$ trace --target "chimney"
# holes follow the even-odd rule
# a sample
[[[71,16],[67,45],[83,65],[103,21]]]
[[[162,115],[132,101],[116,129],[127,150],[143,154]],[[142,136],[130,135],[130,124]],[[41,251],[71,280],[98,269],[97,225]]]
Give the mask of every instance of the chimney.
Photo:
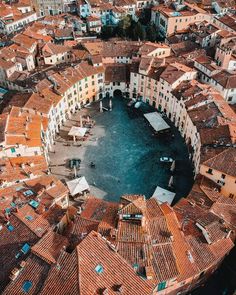
[[[113,286],[113,290],[117,292],[118,293],[122,293],[123,289],[123,285],[122,284],[118,284]]]
[[[227,233],[226,238],[229,238],[231,234],[232,230],[228,228],[225,228],[225,232]]]
[[[146,277],[149,281],[150,280],[154,278],[154,272],[152,266],[147,266],[145,267]]]
[[[21,269],[15,268],[11,271],[10,277],[9,275],[10,280],[14,281],[18,276],[20,273]]]

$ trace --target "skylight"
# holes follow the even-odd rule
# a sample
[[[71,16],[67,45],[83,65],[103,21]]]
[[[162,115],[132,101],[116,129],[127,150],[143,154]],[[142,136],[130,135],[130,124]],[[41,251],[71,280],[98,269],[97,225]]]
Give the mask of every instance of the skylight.
[[[27,280],[27,281],[24,282],[22,288],[25,293],[28,293],[31,288],[32,288],[32,282]]]
[[[34,218],[30,215],[26,215],[28,216],[25,216],[25,220],[26,219],[30,221],[34,220],[32,219]]]
[[[95,268],[95,271],[99,274],[103,273],[103,269],[102,265],[98,264]]]
[[[32,196],[34,194],[32,190],[28,190],[24,192],[23,191],[24,196],[29,197],[27,196]]]
[[[11,232],[15,229],[14,228],[10,223],[7,227],[10,232]]]
[[[33,200],[32,199],[29,203],[29,205],[36,209],[39,205],[39,203],[37,201]]]
[[[21,251],[25,254],[27,254],[30,249],[30,245],[26,243],[25,243],[22,248]]]

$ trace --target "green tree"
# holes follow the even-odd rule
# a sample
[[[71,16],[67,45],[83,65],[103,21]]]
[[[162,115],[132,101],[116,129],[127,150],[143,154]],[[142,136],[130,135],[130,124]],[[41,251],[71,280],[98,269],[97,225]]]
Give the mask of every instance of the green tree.
[[[131,25],[131,16],[128,15],[124,17],[118,24],[118,35],[126,37],[128,32],[128,30]]]
[[[150,23],[151,19],[151,8],[144,8],[142,11],[139,21],[144,25],[148,25]]]
[[[145,40],[146,38],[146,33],[145,29],[140,22],[137,22],[135,26],[134,31],[135,40]]]
[[[152,22],[151,24],[149,24],[146,28],[147,39],[150,41],[155,42],[157,39],[157,31],[155,26]]]
[[[115,34],[114,29],[112,26],[103,26],[101,32],[101,37],[104,39],[108,39],[114,37]]]

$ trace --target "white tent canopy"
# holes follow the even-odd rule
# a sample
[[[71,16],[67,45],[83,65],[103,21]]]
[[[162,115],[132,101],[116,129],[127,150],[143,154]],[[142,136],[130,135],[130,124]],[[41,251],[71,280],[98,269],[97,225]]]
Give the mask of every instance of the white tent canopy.
[[[84,176],[83,177],[77,178],[67,182],[66,183],[70,192],[71,196],[75,196],[76,195],[84,192],[85,191],[90,189],[88,184]]]
[[[150,113],[144,114],[144,117],[148,120],[150,124],[153,128],[154,130],[158,132],[164,130],[169,129],[170,127],[161,116],[156,112],[152,112]]]
[[[158,202],[162,203],[167,202],[171,205],[171,203],[172,203],[175,196],[175,193],[172,192],[162,188],[158,186],[157,185],[155,192],[153,194],[152,198],[154,198],[158,200]]]
[[[78,127],[74,126],[72,126],[68,134],[69,136],[84,137],[85,134],[87,130],[87,128]]]

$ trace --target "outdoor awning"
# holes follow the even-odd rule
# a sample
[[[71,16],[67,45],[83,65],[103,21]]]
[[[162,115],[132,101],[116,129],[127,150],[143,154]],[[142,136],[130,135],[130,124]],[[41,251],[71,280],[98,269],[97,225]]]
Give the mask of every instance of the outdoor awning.
[[[87,130],[87,128],[78,127],[74,126],[72,126],[68,134],[70,136],[84,137],[85,134]]]
[[[88,184],[84,176],[83,177],[77,178],[67,182],[66,183],[70,192],[71,196],[75,196],[76,195],[84,192],[85,191],[90,189]]]
[[[152,198],[154,198],[158,200],[158,202],[162,203],[167,202],[171,205],[171,203],[172,203],[175,196],[175,193],[162,188],[158,186],[157,185],[155,192],[153,194]]]
[[[153,128],[154,130],[158,132],[164,130],[169,129],[170,127],[161,116],[161,115],[156,112],[152,112],[150,113],[144,114],[144,117],[148,120],[150,124]]]

